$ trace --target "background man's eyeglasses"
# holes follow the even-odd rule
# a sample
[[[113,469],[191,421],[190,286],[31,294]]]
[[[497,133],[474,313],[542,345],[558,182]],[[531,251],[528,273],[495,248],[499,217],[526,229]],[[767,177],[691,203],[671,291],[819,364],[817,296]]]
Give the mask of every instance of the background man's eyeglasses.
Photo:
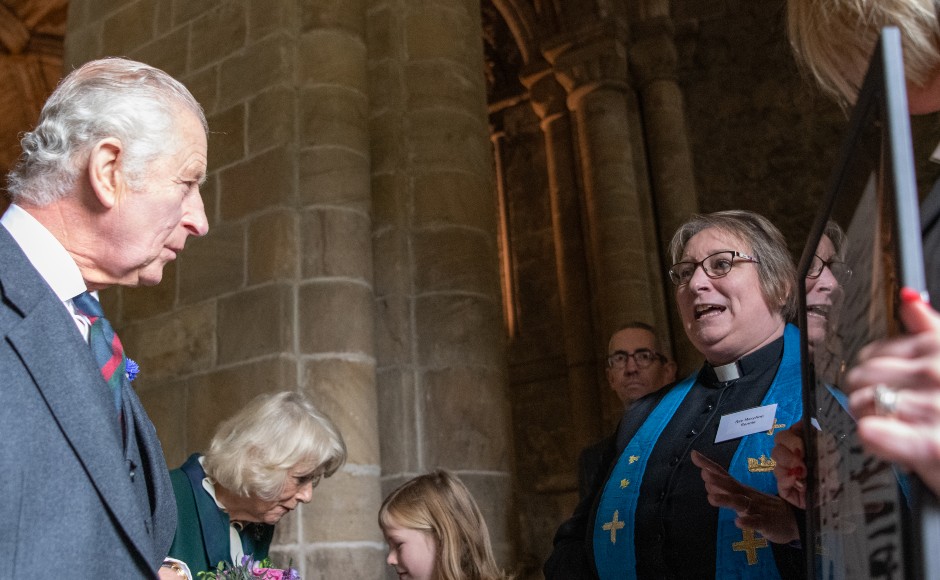
[[[621,369],[626,366],[628,359],[632,357],[637,367],[642,369],[648,367],[657,361],[662,362],[666,361],[664,356],[654,351],[647,349],[639,349],[631,353],[621,351],[617,351],[607,357],[608,366],[617,369]]]
[[[668,272],[671,279],[676,286],[682,286],[688,284],[696,269],[701,266],[707,277],[714,279],[724,277],[730,272],[735,263],[735,257],[740,261],[736,263],[749,262],[760,263],[757,258],[735,251],[728,250],[715,253],[698,262],[685,261],[677,263],[670,267]]]

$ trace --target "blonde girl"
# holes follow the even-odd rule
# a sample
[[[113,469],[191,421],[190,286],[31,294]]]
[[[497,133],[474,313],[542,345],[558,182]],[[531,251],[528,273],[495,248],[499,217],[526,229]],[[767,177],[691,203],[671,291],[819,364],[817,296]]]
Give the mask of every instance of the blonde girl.
[[[400,578],[414,580],[511,580],[496,564],[491,547],[488,529],[480,511],[469,491],[455,475],[443,470],[439,470],[411,479],[388,495],[380,509],[378,520],[389,547],[387,563],[395,568]]]

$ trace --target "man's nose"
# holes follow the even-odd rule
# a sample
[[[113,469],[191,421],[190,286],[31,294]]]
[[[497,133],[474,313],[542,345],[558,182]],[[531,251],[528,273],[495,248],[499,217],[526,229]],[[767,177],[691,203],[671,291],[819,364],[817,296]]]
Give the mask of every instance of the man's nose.
[[[182,223],[192,236],[205,236],[209,229],[208,220],[206,215],[203,201],[200,193],[198,189],[192,194],[187,196],[187,198],[184,202],[184,213]]]
[[[635,357],[631,355],[628,355],[624,364],[624,372],[629,373],[635,373],[639,371],[639,367],[636,362]]]

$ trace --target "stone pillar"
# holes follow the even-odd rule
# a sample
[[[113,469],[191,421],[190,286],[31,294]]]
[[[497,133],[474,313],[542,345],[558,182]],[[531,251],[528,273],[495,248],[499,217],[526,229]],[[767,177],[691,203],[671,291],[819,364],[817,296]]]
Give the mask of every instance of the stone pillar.
[[[632,26],[633,40],[629,55],[641,102],[655,207],[658,218],[659,237],[663,242],[660,258],[664,271],[672,262],[668,253],[668,244],[677,228],[698,210],[695,182],[685,120],[683,96],[677,81],[677,55],[673,37],[672,20],[665,14],[659,14]],[[666,279],[670,319],[675,355],[681,367],[697,364],[701,357],[688,340],[674,303],[671,283]]]
[[[211,227],[207,237],[191,240],[177,262],[167,266],[163,283],[155,288],[107,293],[107,310],[115,313],[128,352],[141,363],[141,375],[134,383],[155,423],[170,465],[178,466],[188,453],[204,450],[217,424],[263,391],[302,390],[335,421],[347,441],[349,458],[345,467],[318,487],[311,502],[279,522],[271,557],[280,565],[292,561],[304,578],[382,578],[384,546],[375,521],[380,498],[375,361],[365,22],[364,0],[281,1],[233,0],[218,3],[142,0],[101,3],[72,0],[66,40],[66,68],[102,55],[121,54],[158,66],[185,83],[205,109],[209,123],[209,177],[202,191]]]
[[[457,473],[473,492],[488,522],[500,562],[510,563],[511,435],[506,387],[505,338],[501,312],[496,241],[496,203],[485,101],[481,15],[479,0],[371,0],[368,13],[372,143],[373,241],[375,263],[378,375],[383,492],[416,475],[441,466]]]
[[[635,319],[658,323],[656,313],[662,309],[661,281],[653,278],[655,270],[648,267],[651,254],[644,231],[653,226],[652,217],[642,209],[650,204],[639,198],[644,188],[638,185],[634,155],[643,154],[634,151],[631,143],[626,50],[618,32],[611,27],[600,26],[595,29],[577,31],[578,43],[562,40],[546,51],[546,59],[552,63],[556,76],[567,92],[568,107],[574,116],[580,169],[583,183],[588,246],[599,331],[596,344],[606,340],[620,321]]]
[[[299,132],[297,150],[298,227],[300,240],[299,285],[297,292],[298,351],[301,387],[314,394],[342,429],[349,452],[348,464],[304,513],[298,531],[303,542],[315,542],[315,550],[307,556],[308,578],[381,578],[384,572],[384,542],[375,521],[381,499],[374,323],[374,277],[368,110],[369,106],[366,25],[367,0],[297,0],[300,33],[296,45],[297,112],[293,121]],[[269,2],[254,2],[260,15],[271,9]],[[271,115],[280,108],[275,102],[265,104]]]
[[[533,108],[540,119],[545,141],[546,163],[551,201],[555,256],[562,315],[563,335],[573,436],[570,445],[572,456],[584,447],[600,438],[602,423],[598,421],[600,396],[599,389],[606,390],[606,386],[599,383],[598,365],[595,355],[590,289],[581,217],[582,209],[577,184],[575,150],[572,140],[572,128],[566,104],[566,95],[548,66],[542,66],[521,79],[529,90]]]

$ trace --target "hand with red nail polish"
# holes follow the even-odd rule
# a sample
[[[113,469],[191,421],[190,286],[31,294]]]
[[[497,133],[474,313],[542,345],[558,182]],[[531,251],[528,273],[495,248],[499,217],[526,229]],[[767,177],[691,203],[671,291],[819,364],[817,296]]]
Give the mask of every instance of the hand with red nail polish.
[[[916,290],[904,287],[900,293],[899,316],[908,334],[872,343],[859,352],[857,365],[847,374],[844,387],[850,394],[850,405],[853,415],[858,418],[858,434],[867,451],[917,473],[934,492],[940,494],[940,317]],[[890,405],[884,405],[885,394],[890,395]]]

